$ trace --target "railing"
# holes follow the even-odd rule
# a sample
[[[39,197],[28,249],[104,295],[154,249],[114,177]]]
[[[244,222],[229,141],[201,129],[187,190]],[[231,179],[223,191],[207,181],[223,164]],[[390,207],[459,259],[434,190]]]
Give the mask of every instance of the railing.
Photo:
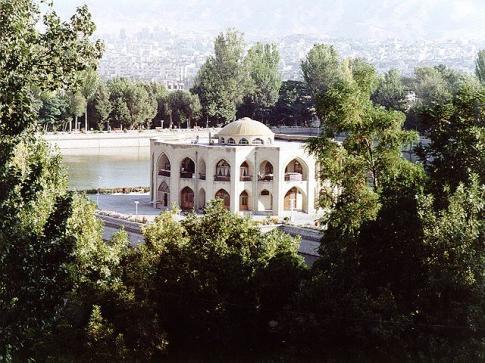
[[[269,175],[260,175],[258,179],[260,181],[273,181],[273,175],[271,174],[267,174]]]
[[[230,176],[228,175],[215,175],[214,178],[215,181],[230,181]]]
[[[240,181],[252,181],[252,176],[248,175],[245,176],[241,175],[240,177]]]
[[[285,173],[285,181],[302,181],[303,179],[303,178],[302,174],[298,173]]]
[[[200,173],[199,174],[199,179],[202,180],[206,180],[206,174]]]
[[[170,177],[171,173],[171,171],[169,170],[165,170],[161,169],[163,170],[159,170],[158,175],[163,176],[165,176]]]
[[[194,173],[190,171],[182,171],[180,172],[180,176],[181,178],[185,178],[192,179],[194,174]]]

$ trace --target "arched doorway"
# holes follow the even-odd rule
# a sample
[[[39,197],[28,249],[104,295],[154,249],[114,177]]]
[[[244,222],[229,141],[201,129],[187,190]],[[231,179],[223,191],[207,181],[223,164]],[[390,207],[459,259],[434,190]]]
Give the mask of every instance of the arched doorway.
[[[199,189],[198,198],[197,202],[198,206],[197,206],[199,210],[203,210],[205,208],[206,198],[206,193],[204,189],[204,188]]]
[[[187,210],[194,209],[194,194],[193,190],[189,187],[184,187],[186,188],[183,188],[180,194],[181,199],[180,200],[180,206],[182,210]]]
[[[216,165],[215,181],[230,181],[230,166],[228,162],[226,160],[222,159]]]
[[[240,194],[239,201],[239,210],[242,211],[246,211],[251,210],[250,206],[250,202],[249,193],[248,195],[247,191],[244,191]]]
[[[189,179],[193,178],[193,176],[195,172],[195,165],[194,161],[191,158],[187,157],[182,160],[180,168],[180,177],[183,178],[189,178]]]
[[[170,199],[170,191],[168,186],[166,182],[164,180],[160,185],[158,189],[157,202],[157,207],[161,208],[165,208],[169,207]]]
[[[163,153],[162,153],[159,158],[157,164],[158,175],[170,177],[170,173],[171,165],[169,160],[167,156]]]
[[[289,211],[295,210],[298,211],[305,211],[306,209],[306,197],[304,193],[299,188],[295,187],[293,187],[285,194],[284,201],[284,210]]]
[[[224,189],[220,189],[220,190],[216,192],[215,197],[217,199],[222,199],[224,203],[224,207],[227,209],[231,208],[230,207],[230,197],[229,193],[225,190]]]
[[[285,181],[303,181],[308,180],[308,168],[307,166],[302,160],[298,159],[292,159],[287,165],[285,169]]]
[[[265,189],[261,191],[261,192],[258,199],[258,210],[263,211],[271,211],[273,208],[273,202],[272,193]]]

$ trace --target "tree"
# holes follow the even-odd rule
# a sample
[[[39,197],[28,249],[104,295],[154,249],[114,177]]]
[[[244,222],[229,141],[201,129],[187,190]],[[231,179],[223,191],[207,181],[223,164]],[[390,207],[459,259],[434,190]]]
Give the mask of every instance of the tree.
[[[406,92],[402,82],[400,72],[395,69],[391,69],[380,78],[377,88],[373,94],[372,99],[375,103],[384,107],[388,110],[392,110],[405,112],[407,108],[406,101]]]
[[[333,46],[322,44],[315,44],[301,63],[301,68],[304,80],[314,100],[320,94],[327,91],[337,80],[343,76],[339,55]]]
[[[168,92],[165,86],[160,83],[152,82],[148,84],[147,83],[146,87],[152,99],[156,100],[157,106],[157,112],[152,122],[153,122],[156,126],[158,122],[162,123],[164,119],[167,115],[167,106],[166,99],[168,95]],[[163,127],[163,124],[160,125]]]
[[[247,80],[243,57],[244,45],[243,39],[241,34],[235,31],[230,30],[217,36],[214,45],[214,56],[209,57],[199,71],[195,80],[192,93],[198,94],[204,115],[209,118],[226,123],[235,119],[237,108],[242,101],[243,97],[246,93],[246,80]]]
[[[478,52],[477,57],[475,63],[475,73],[479,81],[483,84],[485,83],[485,49],[483,49]]]
[[[98,74],[96,70],[91,68],[84,71],[80,74],[81,82],[81,93],[86,101],[85,112],[84,111],[85,117],[85,131],[88,132],[88,103],[92,100],[95,95],[99,82],[99,78]]]
[[[69,109],[70,113],[74,116],[75,125],[75,129],[77,130],[79,125],[78,124],[78,117],[82,116],[86,109],[87,105],[86,99],[84,97],[81,92],[73,92],[75,93],[70,92],[69,94],[68,92],[69,102]]]
[[[200,111],[201,106],[197,95],[193,95],[186,91],[180,90],[172,92],[168,95],[168,104],[170,115],[170,119],[172,123],[174,119],[177,123],[179,128],[181,128],[183,122],[187,122],[187,126],[189,129],[190,120],[197,115]]]
[[[95,93],[93,101],[94,107],[96,114],[96,118],[98,121],[98,129],[102,131],[106,124],[106,130],[110,129],[109,125],[109,121],[110,115],[113,109],[113,108],[110,102],[110,95],[108,89],[104,83],[100,83]]]
[[[146,244],[139,248],[138,257],[145,267],[136,269],[145,273],[133,280],[138,284],[143,283],[144,287],[138,290],[141,296],[148,297],[153,305],[154,312],[167,330],[170,351],[185,358],[229,354],[234,357],[235,351],[245,354],[257,348],[266,349],[260,341],[272,340],[267,332],[268,322],[279,318],[291,300],[291,293],[298,285],[305,268],[301,257],[297,256],[297,243],[293,238],[276,231],[263,235],[251,220],[239,217],[225,210],[220,200],[208,205],[202,218],[191,214],[182,222],[176,222],[170,212],[163,214],[144,230]]]
[[[41,14],[38,6],[30,0],[9,1],[1,0],[0,5],[0,127],[0,233],[0,339],[0,355],[3,359],[10,356],[15,360],[27,360],[37,354],[37,349],[54,330],[59,318],[67,292],[72,288],[69,265],[72,261],[76,241],[70,233],[67,222],[72,214],[72,196],[66,192],[66,179],[61,167],[60,156],[52,154],[45,142],[41,141],[35,131],[37,124],[37,115],[31,95],[33,90],[40,92],[55,92],[75,88],[78,73],[89,67],[95,67],[103,49],[100,43],[93,43],[89,40],[95,29],[86,7],[80,7],[68,22],[62,22],[49,5],[44,6],[45,13]]]
[[[248,87],[248,92],[244,97],[244,102],[240,108],[240,112],[242,116],[250,116],[254,118],[257,114],[262,120],[272,106],[276,103],[281,85],[281,76],[279,70],[279,52],[275,44],[266,44],[258,43],[249,49],[248,53],[245,58],[245,66],[249,73],[250,79]],[[241,109],[245,111],[241,113]]]
[[[140,84],[128,83],[128,86],[125,90],[124,98],[128,111],[128,118],[131,129],[138,127],[150,126],[149,125],[151,121],[155,116],[157,111],[157,102],[148,92],[144,86]]]
[[[57,130],[59,127],[66,126],[66,121],[73,122],[69,115],[69,101],[66,97],[59,94],[48,93],[44,93],[41,97],[41,106],[38,112],[39,118],[39,122],[44,128],[46,131],[50,125],[53,130]]]
[[[444,187],[450,187],[453,191],[461,183],[467,182],[470,173],[477,173],[481,183],[485,183],[485,143],[485,110],[483,106],[485,102],[485,87],[474,82],[462,84],[451,98],[429,106],[424,105],[418,109],[422,125],[423,134],[430,142],[418,148],[418,154],[430,176],[432,182],[435,199],[440,201],[440,196],[444,196]]]
[[[314,104],[304,82],[288,80],[287,81],[283,81],[279,92],[279,98],[275,105],[271,111],[271,117],[274,123],[278,125],[283,124],[288,124],[296,126],[306,126],[307,122],[314,116]]]

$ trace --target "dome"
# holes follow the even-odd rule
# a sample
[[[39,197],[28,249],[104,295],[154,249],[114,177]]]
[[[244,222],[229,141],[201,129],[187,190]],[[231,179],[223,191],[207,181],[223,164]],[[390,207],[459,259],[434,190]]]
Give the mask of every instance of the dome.
[[[274,133],[267,126],[260,122],[246,117],[230,123],[221,129],[221,131],[216,135],[219,137],[233,137],[237,138],[246,137],[255,137],[274,138]]]

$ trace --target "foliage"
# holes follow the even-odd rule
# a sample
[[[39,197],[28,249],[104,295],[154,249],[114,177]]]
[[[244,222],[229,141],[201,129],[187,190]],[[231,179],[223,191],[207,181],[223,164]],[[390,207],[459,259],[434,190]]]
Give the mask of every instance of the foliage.
[[[190,120],[198,116],[201,109],[200,102],[197,95],[194,95],[186,91],[178,90],[173,92],[172,92],[167,96],[168,110],[170,117],[171,121],[175,120],[177,123],[179,128],[181,128],[183,122],[186,122],[188,127],[190,123]]]
[[[97,88],[92,102],[94,107],[95,113],[95,119],[97,120],[98,128],[99,130],[103,130],[107,122],[108,124],[107,128],[109,131],[109,121],[110,115],[113,109],[110,100],[110,95],[108,89],[104,83],[100,83]]]
[[[306,125],[309,120],[311,120],[314,115],[314,104],[304,82],[287,80],[289,81],[283,81],[279,93],[278,99],[271,112],[271,117],[274,123],[279,124],[288,124],[296,126]]]
[[[384,107],[388,110],[392,110],[404,112],[407,110],[406,99],[406,93],[399,70],[391,69],[382,76],[380,78],[377,88],[373,94],[372,97],[373,102]]]
[[[250,116],[254,118],[258,115],[261,120],[266,116],[270,108],[276,103],[281,85],[281,76],[279,70],[279,63],[280,57],[276,44],[267,44],[257,43],[249,49],[245,59],[245,66],[249,73],[249,80],[248,91],[244,98],[244,102],[240,107],[238,113],[242,116]]]
[[[478,52],[477,57],[475,63],[475,72],[476,76],[481,83],[485,85],[485,49],[483,49]]]

